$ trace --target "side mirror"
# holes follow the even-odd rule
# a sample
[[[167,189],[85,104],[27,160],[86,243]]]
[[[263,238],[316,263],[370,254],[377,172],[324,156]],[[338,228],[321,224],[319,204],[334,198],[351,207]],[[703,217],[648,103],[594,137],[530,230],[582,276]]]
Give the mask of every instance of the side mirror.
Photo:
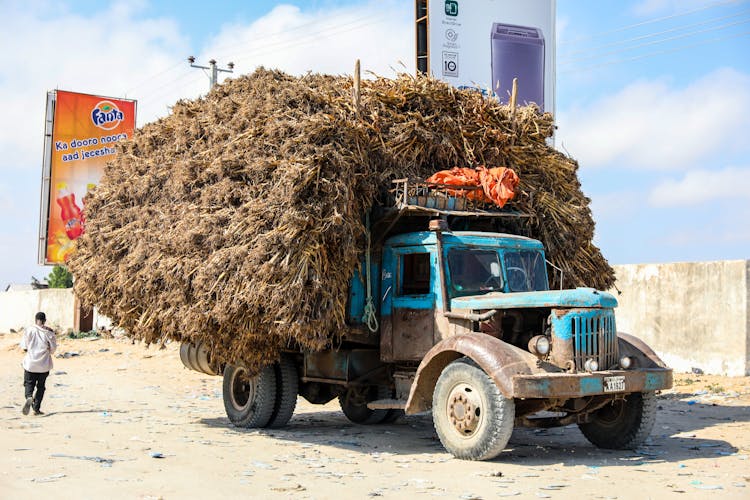
[[[498,262],[491,262],[490,265],[490,272],[493,277],[499,278],[501,275],[501,270],[500,266]]]

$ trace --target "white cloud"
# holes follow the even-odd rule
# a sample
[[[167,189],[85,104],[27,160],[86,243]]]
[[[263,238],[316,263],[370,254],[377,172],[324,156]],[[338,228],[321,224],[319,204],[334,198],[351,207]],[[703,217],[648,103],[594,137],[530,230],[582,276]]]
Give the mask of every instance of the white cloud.
[[[289,5],[279,5],[265,16],[248,25],[231,25],[223,27],[220,33],[203,52],[205,56],[235,62],[239,72],[248,73],[258,66],[280,69],[293,74],[301,74],[309,71],[335,74],[352,73],[356,59],[361,59],[362,69],[388,76],[394,73],[390,70],[414,72],[413,12],[395,0],[383,1],[373,1],[352,6],[314,11],[304,11]]]
[[[750,76],[732,69],[725,68],[717,70],[682,88],[675,88],[662,81],[639,81],[631,84],[615,94],[598,99],[588,106],[561,112],[558,117],[560,143],[586,168],[617,165],[635,168],[688,170],[697,166],[719,153],[750,152],[750,144],[747,140],[747,131],[750,124]]]
[[[38,169],[42,154],[43,126],[46,92],[56,88],[87,93],[120,96],[133,85],[183,58],[187,52],[187,40],[181,35],[175,22],[167,19],[136,20],[139,3],[116,3],[85,16],[67,12],[63,6],[41,3],[19,3],[4,5],[4,23],[0,35],[0,44],[3,48],[3,64],[0,68],[0,109],[3,117],[0,121],[0,148],[3,152],[0,170],[34,167]],[[140,107],[139,112],[154,115],[156,111]],[[174,98],[161,102],[162,110],[166,102],[174,102]]]
[[[712,200],[725,200],[731,198],[744,198],[750,202],[750,167],[731,167],[721,170],[695,170],[687,172],[681,180],[668,180],[659,184],[652,189],[649,196],[649,202],[652,206],[659,207],[692,206]]]

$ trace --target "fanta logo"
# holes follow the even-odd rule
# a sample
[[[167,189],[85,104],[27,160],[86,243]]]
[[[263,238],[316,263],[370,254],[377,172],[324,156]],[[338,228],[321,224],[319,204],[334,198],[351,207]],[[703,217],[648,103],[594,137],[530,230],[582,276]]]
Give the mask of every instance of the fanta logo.
[[[124,118],[124,114],[115,104],[110,101],[101,101],[96,105],[92,111],[91,116],[93,122],[96,126],[105,130],[111,130],[117,127]]]

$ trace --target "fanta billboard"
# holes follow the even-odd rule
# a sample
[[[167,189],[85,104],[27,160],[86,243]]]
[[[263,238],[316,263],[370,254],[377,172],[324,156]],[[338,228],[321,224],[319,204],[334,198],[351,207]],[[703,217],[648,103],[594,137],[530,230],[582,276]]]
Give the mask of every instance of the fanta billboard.
[[[106,163],[117,154],[117,143],[132,136],[135,126],[136,102],[132,100],[104,97],[58,90],[49,92],[47,102],[47,129],[45,135],[45,158],[43,172],[39,259],[42,264],[63,264],[75,248],[75,240],[81,236],[85,229],[85,213],[84,198],[88,191],[100,181]]]

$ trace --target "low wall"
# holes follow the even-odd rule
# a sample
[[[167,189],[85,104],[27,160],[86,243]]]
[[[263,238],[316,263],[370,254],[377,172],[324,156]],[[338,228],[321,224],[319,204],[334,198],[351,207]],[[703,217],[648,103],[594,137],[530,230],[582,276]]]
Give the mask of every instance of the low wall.
[[[47,324],[62,331],[73,328],[74,322],[74,297],[72,289],[43,289],[39,290],[10,291],[0,292],[0,332],[8,332],[12,329],[18,331],[23,327],[34,324],[34,317],[37,312],[44,311],[47,317]]]
[[[51,289],[12,291],[6,291],[0,292],[0,333],[8,333],[12,330],[19,331],[23,327],[34,324],[34,317],[37,312],[44,311],[47,317],[47,324],[60,332],[66,332],[74,329],[74,320],[76,303],[72,288],[67,289]],[[111,321],[107,318],[98,314],[95,309],[94,314],[94,328],[96,329],[102,326],[108,329],[111,325]]]
[[[630,333],[642,339],[654,349],[667,364],[679,372],[689,372],[695,367],[706,373],[739,376],[750,374],[750,260],[709,262],[624,265],[614,266],[619,292],[612,290],[618,299],[617,320],[618,330]]]

